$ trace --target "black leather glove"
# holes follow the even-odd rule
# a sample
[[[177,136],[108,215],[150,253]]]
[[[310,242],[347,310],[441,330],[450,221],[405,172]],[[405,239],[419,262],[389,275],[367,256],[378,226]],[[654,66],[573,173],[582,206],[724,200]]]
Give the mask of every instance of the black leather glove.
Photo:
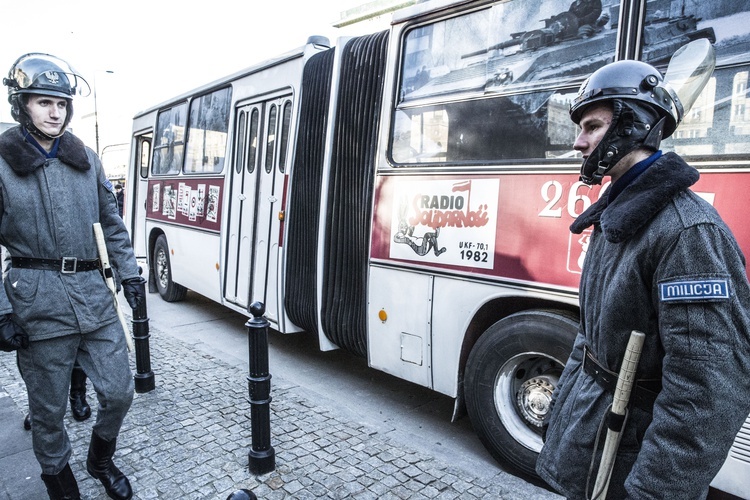
[[[137,309],[139,305],[145,302],[146,298],[145,284],[146,280],[141,277],[137,277],[131,278],[122,281],[122,287],[124,296],[128,303],[132,309]]]
[[[21,348],[26,349],[29,343],[28,334],[15,324],[11,314],[0,316],[0,350],[7,352],[11,352]]]

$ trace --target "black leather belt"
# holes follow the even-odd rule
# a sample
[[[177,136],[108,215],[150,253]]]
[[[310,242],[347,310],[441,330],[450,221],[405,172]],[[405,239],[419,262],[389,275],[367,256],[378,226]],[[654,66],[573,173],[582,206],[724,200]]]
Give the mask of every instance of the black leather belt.
[[[601,387],[611,394],[614,394],[618,378],[618,374],[609,370],[600,364],[588,347],[584,346],[583,368],[585,373],[592,377]],[[630,403],[648,412],[652,412],[655,400],[661,390],[662,386],[660,379],[640,379],[635,382],[630,398]]]
[[[78,259],[74,257],[64,257],[61,259],[49,259],[22,257],[11,257],[12,267],[19,268],[58,271],[64,274],[70,274],[78,272],[98,270],[101,267],[99,259],[88,260]]]

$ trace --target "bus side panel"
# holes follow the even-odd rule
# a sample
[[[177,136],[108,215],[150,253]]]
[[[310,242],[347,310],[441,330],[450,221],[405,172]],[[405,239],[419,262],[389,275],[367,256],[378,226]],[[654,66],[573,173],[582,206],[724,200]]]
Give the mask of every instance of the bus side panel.
[[[432,367],[431,357],[432,277],[426,275],[383,268],[373,267],[370,272],[369,281],[370,285],[368,343],[369,352],[368,361],[370,366],[401,378],[429,388],[432,387],[431,375]],[[446,366],[441,365],[439,369],[444,370]]]
[[[750,172],[719,172],[702,169],[698,165],[701,176],[699,180],[691,189],[713,205],[730,228],[741,248],[746,258],[750,258],[750,227],[747,223],[747,202],[750,191]]]
[[[157,230],[164,233],[169,247],[172,278],[174,282],[218,302],[222,302],[219,270],[220,228],[222,213],[222,202],[224,183],[224,177],[183,177],[181,178],[158,178],[150,180],[146,198],[147,226],[148,235]],[[207,259],[205,255],[214,255],[215,259]]]
[[[147,221],[147,230],[150,234],[155,233],[163,233],[167,240],[171,269],[174,282],[217,302],[221,302],[219,281],[218,262],[206,260],[206,252],[217,256],[220,243],[218,233],[196,232],[187,232],[175,226],[156,224],[152,221]]]
[[[181,178],[158,178],[149,180],[149,189],[146,205],[147,219],[184,227],[193,230],[219,233],[221,225],[222,207],[221,199],[223,195],[224,177],[183,177]]]
[[[574,174],[551,173],[547,174],[456,175],[379,176],[373,225],[372,258],[408,266],[428,267],[443,272],[537,285],[546,284],[570,290],[577,288],[587,243],[585,235],[571,235],[569,226],[577,215],[599,198],[599,185],[593,188],[583,187]]]

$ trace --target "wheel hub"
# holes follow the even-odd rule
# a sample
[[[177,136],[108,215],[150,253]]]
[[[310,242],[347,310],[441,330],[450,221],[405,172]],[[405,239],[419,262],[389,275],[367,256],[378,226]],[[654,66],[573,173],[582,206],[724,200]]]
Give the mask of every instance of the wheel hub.
[[[550,409],[552,394],[554,390],[554,386],[551,380],[543,376],[529,379],[523,383],[517,393],[517,406],[524,419],[530,424],[536,427],[541,428],[544,418]]]
[[[162,288],[166,288],[168,284],[167,276],[167,272],[166,257],[163,252],[159,252],[156,259],[156,274],[160,283]]]

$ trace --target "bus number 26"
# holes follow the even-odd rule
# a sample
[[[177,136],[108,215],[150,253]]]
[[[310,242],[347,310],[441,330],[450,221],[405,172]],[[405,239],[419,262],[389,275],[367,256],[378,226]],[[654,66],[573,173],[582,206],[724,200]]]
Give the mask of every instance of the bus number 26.
[[[562,218],[562,202],[565,189],[560,181],[552,180],[546,182],[541,188],[541,194],[542,198],[546,204],[543,210],[539,212],[538,217]],[[592,188],[581,181],[573,183],[567,195],[567,212],[571,217],[576,218],[588,208],[593,203],[587,192],[583,194],[581,192],[584,187],[586,191],[590,191]],[[605,191],[609,184],[607,182],[600,191],[600,195]]]

